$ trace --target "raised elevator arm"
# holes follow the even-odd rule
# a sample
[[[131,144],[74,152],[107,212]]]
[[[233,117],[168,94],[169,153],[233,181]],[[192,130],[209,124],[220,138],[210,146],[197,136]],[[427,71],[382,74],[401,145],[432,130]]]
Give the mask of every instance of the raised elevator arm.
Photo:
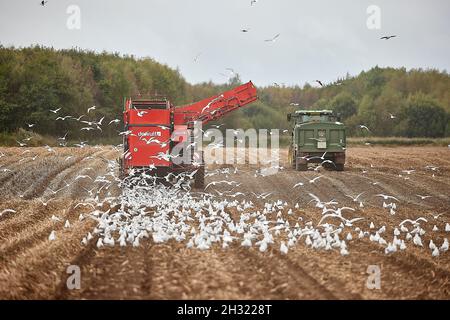
[[[174,124],[177,125],[188,124],[195,121],[200,121],[204,124],[210,121],[215,120],[237,109],[257,100],[257,92],[255,87],[251,81],[218,95],[213,96],[192,104],[175,108],[174,115]]]

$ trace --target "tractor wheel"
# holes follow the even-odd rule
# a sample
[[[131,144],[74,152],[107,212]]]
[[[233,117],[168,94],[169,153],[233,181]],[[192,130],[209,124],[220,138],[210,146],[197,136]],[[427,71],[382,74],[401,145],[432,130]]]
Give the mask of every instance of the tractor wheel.
[[[293,150],[292,146],[289,147],[288,155],[288,159],[289,165],[290,165],[292,169],[296,169],[296,155],[294,151]]]
[[[205,168],[203,164],[202,166],[200,166],[198,170],[195,174],[194,179],[194,188],[197,189],[204,189],[205,183],[204,185]]]
[[[300,161],[296,160],[295,167],[296,170],[299,171],[307,171],[307,164],[302,164],[298,162]]]
[[[344,164],[337,164],[335,165],[336,171],[344,171]]]
[[[119,164],[119,177],[122,181],[125,177],[124,170],[123,160],[122,158],[118,158],[117,161]]]

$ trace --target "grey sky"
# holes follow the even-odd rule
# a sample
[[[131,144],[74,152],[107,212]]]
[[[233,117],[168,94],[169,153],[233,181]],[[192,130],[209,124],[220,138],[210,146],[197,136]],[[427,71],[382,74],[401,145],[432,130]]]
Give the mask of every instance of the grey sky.
[[[413,68],[434,68],[450,70],[450,0],[340,0],[303,1],[297,0],[259,0],[254,6],[250,6],[250,0],[84,0],[49,0],[45,7],[39,5],[40,0],[0,0],[0,41],[2,45],[28,46],[32,44],[40,44],[57,48],[68,48],[76,46],[97,51],[103,50],[151,57],[174,68],[178,67],[183,76],[191,83],[206,81],[223,82],[227,79],[219,73],[227,73],[225,68],[230,67],[237,71],[243,80],[252,80],[258,85],[267,85],[274,82],[299,85],[319,79],[327,83],[343,76],[348,72],[353,75],[376,65]],[[369,5],[378,5],[381,10],[381,30],[369,30],[366,25],[367,16],[366,10]],[[81,30],[69,30],[66,26],[68,15],[65,10],[72,4],[79,5],[81,12]],[[397,34],[398,38],[387,41],[379,40],[381,35]],[[270,43],[263,41],[281,33],[276,42]],[[239,32],[243,28],[251,28],[248,33]],[[198,62],[193,61],[199,53]]]

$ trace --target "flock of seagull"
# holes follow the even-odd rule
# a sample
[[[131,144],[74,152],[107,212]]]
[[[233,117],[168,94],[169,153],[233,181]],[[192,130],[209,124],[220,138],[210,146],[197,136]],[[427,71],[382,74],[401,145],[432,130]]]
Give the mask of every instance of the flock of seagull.
[[[226,248],[233,244],[245,247],[254,247],[263,252],[273,248],[286,255],[294,245],[303,244],[315,250],[337,250],[344,256],[349,254],[349,244],[357,239],[366,239],[379,246],[387,255],[410,247],[427,248],[434,258],[448,251],[448,240],[429,240],[427,244],[423,236],[426,232],[432,237],[435,232],[450,232],[450,223],[437,227],[443,220],[438,220],[445,212],[427,218],[407,219],[398,224],[388,233],[386,225],[377,226],[366,216],[361,216],[366,204],[366,192],[345,195],[353,206],[342,206],[335,199],[325,201],[306,189],[310,186],[321,183],[322,174],[294,183],[291,188],[311,199],[307,204],[290,203],[276,198],[276,190],[259,194],[254,192],[246,193],[239,183],[231,178],[242,173],[235,167],[207,171],[205,177],[211,179],[218,175],[222,178],[210,181],[202,192],[191,190],[189,181],[194,173],[169,174],[160,181],[151,174],[155,167],[150,167],[143,172],[132,171],[123,179],[119,178],[117,161],[102,158],[106,163],[106,173],[98,175],[95,169],[88,166],[57,190],[48,187],[46,195],[51,195],[49,199],[38,198],[44,208],[63,190],[76,182],[86,193],[85,198],[73,207],[90,208],[90,213],[81,213],[78,220],[92,219],[96,221],[96,227],[82,238],[81,243],[86,246],[92,240],[98,248],[109,246],[137,246],[148,237],[156,243],[171,241],[184,242],[188,248],[205,250],[218,245]],[[370,196],[382,200],[381,210],[385,210],[387,218],[396,214],[401,202],[397,196],[379,193]],[[64,223],[64,229],[70,229],[73,224],[53,215],[50,220],[56,225]],[[38,157],[27,155],[31,152],[23,140],[19,145],[24,149],[21,161]],[[318,217],[311,219],[301,213],[312,205]],[[400,170],[399,178],[408,179],[417,170]],[[109,192],[113,185],[119,186],[123,192],[118,197]],[[89,126],[101,128],[104,117],[98,121],[86,121]],[[436,166],[428,165],[424,169],[434,175],[441,170]],[[0,216],[17,213],[15,209],[11,208],[0,211]],[[58,239],[58,231],[52,230],[48,238],[49,242]],[[433,196],[417,194],[417,201],[426,201]],[[46,145],[45,150],[58,157],[58,150]],[[255,171],[255,178],[265,177],[263,168]],[[61,117],[81,122],[83,117],[65,116]],[[80,142],[76,147],[83,148],[88,146],[87,142]],[[86,156],[83,161],[93,160],[96,156]],[[122,145],[112,147],[120,153]],[[61,108],[49,111],[57,115]],[[59,138],[63,143],[68,133]],[[74,158],[69,154],[64,161]],[[86,113],[96,109],[93,105]],[[437,223],[427,228],[433,220]],[[0,158],[5,157],[5,153],[0,153]],[[312,170],[318,171],[321,165]]]
[[[378,246],[386,255],[405,250],[409,247],[428,248],[432,256],[436,257],[448,251],[448,239],[425,242],[424,235],[440,231],[436,224],[431,230],[425,230],[431,218],[407,219],[401,222],[388,233],[386,225],[376,227],[369,217],[353,216],[364,207],[363,192],[356,195],[345,195],[355,206],[342,206],[334,199],[325,201],[305,189],[301,191],[311,199],[302,206],[298,203],[292,204],[275,198],[275,191],[258,194],[254,192],[247,194],[240,189],[241,183],[232,180],[233,175],[241,174],[237,168],[226,168],[209,171],[206,176],[212,178],[219,174],[223,178],[209,182],[202,192],[191,189],[189,181],[193,173],[168,174],[162,183],[151,173],[152,169],[140,172],[133,172],[123,179],[119,179],[116,161],[104,159],[107,163],[107,173],[96,177],[85,174],[75,176],[72,182],[81,181],[88,196],[73,207],[91,208],[89,213],[80,214],[79,220],[92,219],[96,221],[96,227],[82,238],[81,242],[84,246],[93,240],[98,248],[113,246],[138,246],[149,237],[155,244],[173,240],[184,243],[189,248],[207,250],[214,246],[229,247],[233,244],[245,247],[254,247],[263,253],[271,247],[286,255],[292,247],[301,244],[316,250],[337,250],[342,256],[349,255],[349,245],[357,239],[367,239]],[[377,194],[371,196],[382,199],[382,207],[386,214],[395,215],[400,200],[393,195]],[[101,190],[107,190],[115,183],[121,187],[123,193],[116,198],[109,192],[101,199]],[[307,181],[294,184],[293,189],[305,188],[310,184],[320,183],[321,174]],[[317,219],[310,219],[301,211],[312,205],[317,211]],[[54,224],[64,224],[64,229],[71,229],[71,223],[54,215],[50,218]],[[47,240],[55,241],[59,233],[53,229]],[[12,209],[4,209],[0,215],[17,213]],[[432,196],[417,194],[417,198],[424,201]],[[442,231],[450,234],[450,224],[446,223]],[[427,170],[438,171],[438,167],[428,165]],[[46,201],[40,200],[43,206],[47,206],[52,199]],[[49,188],[51,196],[57,194],[60,190],[55,191]],[[414,170],[405,170],[405,174],[413,174]],[[432,216],[436,220],[445,213]],[[109,209],[104,211],[105,203]]]
[[[336,200],[324,201],[313,194],[309,193],[313,206],[319,209],[319,220],[317,224],[300,213],[303,208],[297,203],[293,206],[282,200],[267,200],[274,192],[244,194],[244,192],[231,192],[241,184],[230,179],[233,174],[239,174],[237,169],[224,168],[209,172],[208,175],[225,174],[227,179],[210,182],[202,193],[190,189],[186,173],[179,174],[172,185],[158,183],[156,178],[149,173],[143,172],[131,175],[120,181],[124,193],[117,199],[110,199],[110,209],[105,211],[99,209],[103,204],[92,198],[81,204],[95,209],[87,216],[97,221],[96,228],[81,240],[85,246],[91,241],[95,241],[98,248],[109,246],[139,246],[142,241],[149,238],[155,243],[161,243],[173,240],[184,243],[189,248],[207,250],[214,246],[226,248],[233,244],[244,247],[254,247],[263,253],[271,247],[286,255],[291,248],[299,244],[318,250],[337,250],[342,256],[349,255],[349,245],[353,240],[365,238],[379,246],[386,255],[405,250],[409,246],[423,248],[427,246],[432,256],[436,257],[448,250],[449,243],[447,237],[441,243],[431,240],[426,244],[423,237],[426,232],[437,232],[438,228],[435,224],[433,229],[426,231],[424,225],[430,220],[420,216],[415,220],[407,219],[398,224],[390,234],[385,225],[376,227],[367,217],[351,217],[347,215],[364,206],[361,198],[364,193],[346,196],[357,204],[357,208],[340,206]],[[379,194],[374,196],[383,198],[383,208],[389,208],[389,213],[394,216],[399,201],[395,196]],[[217,191],[219,185],[230,187],[229,191]],[[450,233],[450,224],[446,223],[443,231]],[[110,176],[115,172],[114,166],[111,166]],[[428,196],[416,195],[425,200]],[[52,232],[48,240],[55,237]],[[303,185],[297,183],[294,187]]]

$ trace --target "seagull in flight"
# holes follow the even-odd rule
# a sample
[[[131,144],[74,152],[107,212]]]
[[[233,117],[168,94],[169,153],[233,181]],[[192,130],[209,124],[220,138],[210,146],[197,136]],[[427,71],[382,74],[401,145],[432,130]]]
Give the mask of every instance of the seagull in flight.
[[[41,6],[45,6],[45,4],[49,1],[42,0],[40,3]]]
[[[149,112],[145,111],[138,111],[137,114],[138,117],[142,117]]]
[[[354,222],[361,221],[359,220],[364,220],[365,218],[360,217],[352,219],[347,219],[343,217],[339,214],[325,214],[321,219],[318,224],[319,225],[321,225],[322,221],[325,219],[329,217],[335,217],[340,219],[344,222],[346,226],[352,226]]]
[[[390,36],[384,36],[379,39],[384,40],[388,40],[392,38],[395,38],[396,36],[397,35],[392,35]]]
[[[267,192],[260,194],[259,195],[253,192],[251,193],[256,196],[259,200],[259,198],[265,199],[273,193],[274,192]]]
[[[299,186],[303,186],[305,184],[303,182],[299,182],[297,183],[292,187],[295,188]]]
[[[47,206],[50,202],[54,200],[55,199],[50,199],[46,202],[45,203],[42,199],[38,199],[44,207],[48,207]],[[53,218],[52,220],[54,220]]]
[[[345,195],[350,198],[355,202],[358,202],[358,198],[363,194],[366,192],[362,192],[359,194],[355,197],[354,197],[350,195]]]
[[[424,200],[428,198],[429,198],[433,197],[428,195],[425,196],[417,194],[416,196],[420,198],[422,199],[420,200]]]
[[[431,214],[436,221],[440,216],[441,216],[445,214],[447,214],[447,212],[444,212],[440,213],[436,215]]]
[[[0,216],[1,216],[6,213],[16,213],[16,211],[12,209],[4,209],[4,210],[0,212]]]
[[[319,80],[315,80],[315,82],[316,82],[322,87],[323,87],[323,83]]]
[[[245,29],[241,29],[241,32],[245,33],[249,32],[250,28],[243,28]]]
[[[276,34],[273,38],[264,40],[266,42],[275,42],[275,40],[280,36],[279,32],[278,34]]]
[[[198,53],[194,58],[193,62],[194,61],[195,64],[197,62],[202,53]]]
[[[23,147],[27,145],[28,144],[26,144],[22,142],[20,142],[16,140],[16,142],[20,145],[18,146]]]
[[[96,106],[95,105],[87,109],[87,113],[88,113],[92,110],[96,110]]]
[[[258,0],[251,0],[250,3],[251,7],[252,6],[257,3]]]
[[[60,117],[58,117],[57,116],[56,121],[59,120],[65,121],[67,118],[71,118],[73,116],[67,115],[69,116]]]
[[[217,97],[211,100],[201,111],[202,114],[205,110],[206,110],[210,108],[212,104],[216,102],[222,98],[223,98],[223,94],[222,94]]]
[[[323,176],[318,176],[314,178],[310,180],[309,179],[309,183],[311,183],[311,184],[316,182],[318,179],[322,177]]]
[[[420,217],[415,220],[407,219],[403,220],[399,225],[400,226],[402,226],[404,223],[409,222],[414,225],[418,224],[418,220],[419,221],[429,222],[425,219],[426,218]]]
[[[88,178],[92,180],[93,180],[90,176],[86,175],[79,175],[73,180],[76,181],[80,179],[83,179]]]
[[[118,119],[113,119],[115,120],[111,120],[109,123],[110,126],[112,123],[118,123],[121,121]]]
[[[61,110],[61,108],[59,108],[52,110],[50,109],[49,111],[56,114],[57,112]]]
[[[359,125],[360,130],[361,129],[365,129],[369,132],[371,132],[367,126],[363,125]]]
[[[325,159],[325,155],[326,157],[327,152],[324,152],[322,156],[318,157],[319,156],[315,156],[307,158],[305,159],[308,161],[314,159],[321,159],[323,162]],[[313,140],[317,140],[319,139],[315,139]]]
[[[399,201],[396,197],[388,195],[380,194],[375,195],[378,197],[383,197],[384,200],[392,199],[398,201]]]

